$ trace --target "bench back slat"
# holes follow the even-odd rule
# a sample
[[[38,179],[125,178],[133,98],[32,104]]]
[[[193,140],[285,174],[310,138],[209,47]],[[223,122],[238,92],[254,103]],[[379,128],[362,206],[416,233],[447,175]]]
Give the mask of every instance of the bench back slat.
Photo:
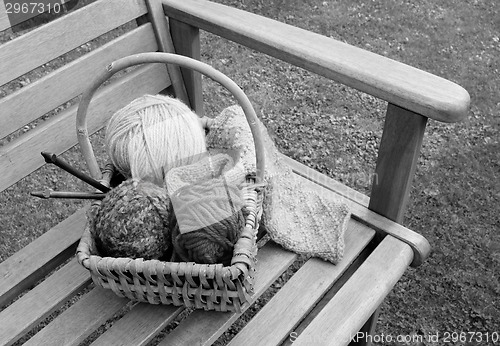
[[[2,68],[0,72],[0,86],[54,59],[111,30],[147,13],[146,7],[142,1],[131,1],[109,0],[95,2],[70,13],[5,44],[0,47],[0,61],[2,61]],[[34,54],[26,54],[27,50]]]
[[[107,65],[113,61],[128,55],[144,52],[156,51],[157,45],[153,33],[151,24],[148,23],[129,32],[72,62],[9,95],[0,101],[0,119],[2,125],[0,129],[0,138],[8,135],[78,95],[89,86],[93,78],[98,72],[97,67]]]
[[[5,1],[1,1],[3,2],[0,2],[0,31],[2,31],[11,27],[11,22],[8,15],[5,3]],[[60,5],[64,4],[69,2],[73,0],[59,0],[57,1]],[[38,15],[39,14],[34,14],[34,16],[29,16],[29,18],[31,18]],[[34,2],[29,6],[35,6]],[[36,3],[40,5],[40,2]],[[21,23],[22,21],[18,22]],[[45,4],[47,3],[42,3]]]
[[[41,151],[47,151],[59,154],[77,144],[75,122],[77,104],[46,121],[24,135],[3,147],[0,147],[0,166],[5,171],[0,177],[0,191],[13,184],[23,177],[32,172],[44,164],[43,156],[39,155]],[[127,75],[106,87],[94,97],[89,109],[88,120],[88,130],[90,134],[103,127],[111,115],[117,110],[134,99],[146,93],[157,93],[169,86],[170,82],[165,66],[155,64],[143,67]]]
[[[5,3],[6,2],[2,1],[0,3],[0,31],[2,31],[9,28],[11,26],[10,23],[7,12],[6,13]]]
[[[76,242],[80,239],[82,231],[81,230],[86,219],[85,214],[86,209],[81,209],[50,230],[4,261],[0,263],[0,299],[0,307],[2,307],[21,292],[30,287],[45,275],[64,261],[67,253],[74,254],[76,247]]]

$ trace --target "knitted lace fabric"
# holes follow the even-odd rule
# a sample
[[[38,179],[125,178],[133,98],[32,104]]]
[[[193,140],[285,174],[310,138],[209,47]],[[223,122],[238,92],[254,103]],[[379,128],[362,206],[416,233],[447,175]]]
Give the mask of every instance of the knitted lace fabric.
[[[287,249],[304,255],[318,257],[336,264],[342,259],[344,250],[344,235],[350,215],[349,209],[345,203],[329,195],[320,194],[297,177],[283,161],[278,151],[263,124],[259,122],[260,131],[263,135],[266,160],[264,179],[266,183],[263,204],[262,226],[266,229],[272,240]],[[236,105],[224,110],[212,123],[207,139],[207,148],[211,151],[222,149],[236,149],[240,155],[237,159],[244,167],[247,174],[255,173],[255,154],[253,138],[242,109]]]
[[[245,174],[250,174],[255,173],[256,169],[255,152],[253,139],[250,127],[242,110],[239,106],[233,106],[224,109],[219,116],[214,119],[206,138],[207,148],[212,155],[219,153],[229,154],[235,162],[235,169],[242,169]]]

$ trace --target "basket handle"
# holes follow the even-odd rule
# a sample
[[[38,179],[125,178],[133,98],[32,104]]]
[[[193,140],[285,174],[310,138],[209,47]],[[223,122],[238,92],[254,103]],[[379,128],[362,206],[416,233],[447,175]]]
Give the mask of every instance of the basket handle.
[[[232,93],[244,111],[247,121],[250,126],[251,131],[254,141],[256,156],[256,182],[259,183],[263,181],[265,159],[264,154],[264,147],[255,111],[251,103],[246,95],[237,84],[221,72],[206,64],[197,60],[188,57],[175,54],[158,52],[150,52],[138,54],[128,56],[115,61],[108,65],[102,75],[98,76],[88,89],[83,94],[77,111],[76,126],[77,136],[80,147],[88,168],[92,177],[98,180],[102,180],[102,174],[97,163],[89,138],[86,119],[89,104],[96,90],[108,79],[117,72],[123,69],[136,65],[147,63],[159,63],[174,64],[197,71],[209,77],[223,86]]]

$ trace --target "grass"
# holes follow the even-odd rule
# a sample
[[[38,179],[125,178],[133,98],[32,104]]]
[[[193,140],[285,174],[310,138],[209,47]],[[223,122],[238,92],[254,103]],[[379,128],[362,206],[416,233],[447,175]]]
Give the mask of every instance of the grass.
[[[500,333],[500,231],[499,207],[500,203],[500,98],[499,72],[500,42],[500,5],[497,0],[392,1],[240,0],[218,0],[224,3],[311,30],[414,66],[456,82],[469,91],[472,102],[468,120],[458,124],[429,122],[411,194],[405,225],[425,236],[432,245],[432,253],[425,265],[407,272],[381,307],[377,335],[440,335],[442,343],[445,333],[462,332]],[[203,34],[202,59],[232,77],[251,98],[282,152],[362,192],[369,193],[370,177],[374,169],[386,104],[374,98],[208,34]],[[51,167],[45,167],[0,194],[2,213],[0,217],[0,261],[4,259],[80,206],[79,202],[34,200],[26,196],[27,192],[44,187],[59,189],[76,189],[79,183]],[[226,92],[206,81],[206,113],[215,114],[230,102]],[[447,344],[487,345],[492,342],[478,341],[477,337],[465,343],[453,342]],[[79,154],[74,149],[65,156],[72,161],[79,161]],[[419,345],[411,342],[376,343],[380,345]],[[435,344],[425,340],[421,345]]]

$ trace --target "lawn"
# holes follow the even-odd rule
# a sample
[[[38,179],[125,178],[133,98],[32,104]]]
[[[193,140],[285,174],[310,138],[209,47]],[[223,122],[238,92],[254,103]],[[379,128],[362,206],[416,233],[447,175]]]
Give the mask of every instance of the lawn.
[[[432,247],[431,257],[420,268],[408,270],[381,308],[377,335],[439,335],[442,345],[447,332],[453,345],[494,345],[492,341],[486,341],[486,333],[500,333],[500,81],[500,4],[497,0],[391,1],[243,0],[217,0],[222,3],[241,8],[322,34],[403,62],[451,80],[464,87],[471,94],[471,110],[466,121],[458,124],[446,124],[429,121],[411,194],[411,199],[404,225],[426,236]],[[202,58],[234,79],[249,96],[282,152],[368,195],[384,118],[386,104],[372,97],[226,41],[203,33]],[[47,187],[62,190],[82,189],[82,184],[51,167],[44,167],[0,195],[0,261],[61,220],[82,203],[58,200],[42,201],[27,197],[27,192]],[[215,114],[230,102],[226,92],[206,81],[206,114]],[[467,333],[467,342],[452,342],[453,332]],[[75,149],[65,155],[72,161],[81,162]],[[0,91],[1,98],[11,90],[5,88]],[[399,345],[420,345],[417,341]],[[380,341],[379,345],[397,345]],[[0,139],[0,146],[10,139]]]

